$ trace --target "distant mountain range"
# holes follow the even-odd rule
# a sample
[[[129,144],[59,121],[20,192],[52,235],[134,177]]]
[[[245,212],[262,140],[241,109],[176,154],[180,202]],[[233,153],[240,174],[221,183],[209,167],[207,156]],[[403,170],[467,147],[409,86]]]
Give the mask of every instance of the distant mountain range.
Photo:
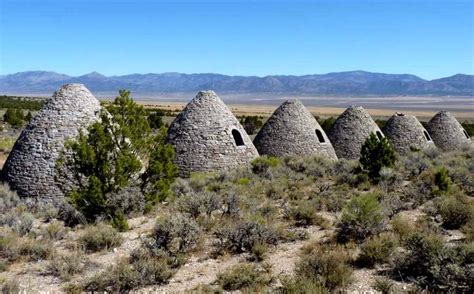
[[[135,93],[148,94],[178,93],[193,92],[204,89],[211,89],[220,93],[233,93],[237,94],[250,93],[273,93],[323,95],[349,95],[353,96],[390,95],[474,96],[474,75],[459,74],[452,76],[429,81],[411,74],[390,74],[355,71],[297,76],[285,75],[274,75],[262,77],[252,76],[231,76],[207,73],[195,74],[168,73],[154,74],[136,74],[108,77],[95,72],[76,77],[66,75],[53,72],[39,71],[29,71],[0,76],[0,94],[50,94],[64,83],[83,83],[92,91],[96,93],[116,93],[118,89],[125,88]]]

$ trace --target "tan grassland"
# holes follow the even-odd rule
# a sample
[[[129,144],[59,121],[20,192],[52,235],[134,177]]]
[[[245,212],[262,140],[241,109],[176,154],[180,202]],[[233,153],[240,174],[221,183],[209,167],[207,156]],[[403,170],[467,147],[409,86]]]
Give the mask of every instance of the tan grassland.
[[[253,115],[266,117],[271,115],[276,108],[274,105],[263,105],[241,104],[228,104],[229,107],[236,116],[247,115]],[[396,112],[401,112],[416,116],[418,119],[426,121],[430,119],[437,111],[435,110],[420,110],[408,111],[396,109],[385,109],[367,108],[368,112],[375,118],[389,117]],[[186,103],[182,102],[165,102],[137,101],[147,108],[158,108],[173,111],[180,111],[185,107]],[[341,107],[327,107],[307,106],[310,112],[318,116],[325,117],[338,116],[346,109]],[[473,121],[474,119],[474,112],[468,110],[466,111],[449,111],[460,121],[468,120]]]

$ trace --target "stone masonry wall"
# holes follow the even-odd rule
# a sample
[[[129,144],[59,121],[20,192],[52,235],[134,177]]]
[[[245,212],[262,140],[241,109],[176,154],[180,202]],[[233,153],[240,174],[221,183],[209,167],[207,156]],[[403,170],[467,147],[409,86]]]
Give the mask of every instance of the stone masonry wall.
[[[205,172],[225,170],[247,164],[259,155],[249,137],[239,122],[228,108],[216,94],[212,91],[201,91],[197,95],[176,118],[171,125],[168,131],[167,142],[173,145],[176,151],[176,157],[175,162],[179,169],[180,176],[186,177],[192,172]],[[232,134],[232,130],[237,130],[241,135],[244,145],[238,147]]]
[[[409,153],[411,150],[416,149],[420,150],[431,147],[435,147],[428,133],[417,119],[417,118],[411,115],[394,114],[387,122],[383,129],[383,132],[389,141],[399,154],[403,155]]]
[[[66,140],[76,137],[80,130],[96,120],[100,107],[99,101],[81,84],[67,84],[58,89],[44,106],[25,128],[16,142],[4,166],[2,173],[3,179],[7,181],[12,189],[17,191],[21,197],[36,197],[49,200],[64,196],[55,179],[56,171],[56,162],[63,148]]]
[[[288,100],[279,107],[267,121],[254,139],[254,144],[260,154],[283,157],[283,156],[300,155],[304,156],[309,155],[319,155],[331,159],[338,159],[332,145],[322,128],[313,116],[304,106],[299,100]],[[316,133],[317,129],[323,137],[324,142],[320,142]]]
[[[359,106],[351,106],[338,117],[333,126],[328,133],[328,136],[337,154],[338,158],[355,159],[359,159],[361,148],[371,133],[378,133],[381,137],[383,134],[377,125],[371,117],[365,110],[365,109]]]
[[[446,111],[439,112],[428,122],[427,129],[437,147],[444,151],[449,151],[458,150],[470,145],[471,144],[471,140],[466,132],[461,125],[452,114]]]

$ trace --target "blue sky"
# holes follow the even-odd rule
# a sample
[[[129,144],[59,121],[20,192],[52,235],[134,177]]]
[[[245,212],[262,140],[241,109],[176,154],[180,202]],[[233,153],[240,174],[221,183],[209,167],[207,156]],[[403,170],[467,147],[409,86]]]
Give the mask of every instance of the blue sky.
[[[29,70],[48,70],[74,75],[97,71],[106,75],[156,72],[176,72],[193,73],[210,72],[234,75],[307,74],[354,70],[362,70],[392,73],[411,73],[430,79],[461,73],[474,74],[474,1],[438,1],[434,0],[390,1],[223,1],[79,0],[0,0],[0,75]]]

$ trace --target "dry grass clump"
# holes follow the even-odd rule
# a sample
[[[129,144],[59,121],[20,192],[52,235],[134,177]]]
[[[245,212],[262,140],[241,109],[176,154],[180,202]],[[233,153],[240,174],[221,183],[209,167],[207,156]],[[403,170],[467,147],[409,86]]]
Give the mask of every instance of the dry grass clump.
[[[283,276],[281,280],[282,285],[277,293],[314,293],[323,294],[330,293],[330,291],[323,287],[317,280],[310,278],[298,276],[297,277],[291,276]]]
[[[296,275],[295,280],[312,280],[312,282],[330,291],[342,288],[350,284],[352,280],[352,269],[350,265],[352,261],[352,257],[345,248],[339,245],[331,245],[333,244],[324,245],[315,243],[308,246],[304,247],[299,261],[296,265],[295,274]]]
[[[277,231],[265,224],[253,221],[243,221],[231,224],[215,232],[217,240],[216,246],[219,250],[234,253],[251,252],[260,251],[262,246],[273,245],[277,244],[277,243],[280,238]],[[257,246],[260,248],[255,248]]]
[[[54,250],[52,244],[49,240],[43,239],[33,239],[29,237],[20,237],[17,233],[13,232],[2,234],[0,236],[0,257],[5,260],[7,264],[10,263],[22,260],[23,261],[32,261],[45,260],[49,258],[52,254]]]
[[[96,252],[102,250],[108,250],[115,247],[119,246],[122,242],[122,238],[115,228],[108,225],[99,222],[99,224],[92,226],[87,227],[78,240],[79,245],[87,252]]]
[[[54,220],[44,227],[42,231],[42,235],[52,240],[59,240],[63,239],[66,234],[67,230],[64,226],[63,222],[55,220]]]
[[[47,273],[52,275],[57,276],[64,280],[69,280],[74,275],[82,273],[90,263],[87,257],[80,251],[75,251],[75,252],[64,254],[57,254],[52,256],[51,260],[48,264],[46,270]]]
[[[234,291],[238,290],[247,291],[250,293],[263,291],[268,284],[272,281],[271,270],[267,264],[259,265],[251,263],[243,263],[234,266],[228,269],[224,272],[219,274],[217,278],[217,282],[224,290],[229,291]]]
[[[174,214],[174,215],[161,218],[157,220],[152,237],[153,239],[153,246],[160,250],[164,250],[172,254],[186,253],[196,248],[200,232],[200,228],[194,220],[182,214]]]
[[[0,187],[0,212],[4,213],[5,212],[11,209],[16,207],[20,204],[21,204],[20,198],[18,196],[14,191],[10,190],[9,186],[6,184],[1,184]]]
[[[467,242],[473,242],[474,240],[474,219],[472,219],[462,227],[460,228],[461,232],[465,235],[465,238]]]
[[[145,247],[141,247],[134,250],[129,258],[121,258],[116,265],[111,266],[101,273],[96,275],[84,282],[81,288],[85,291],[106,291],[122,293],[130,291],[140,287],[166,283],[172,276],[177,268],[182,265],[180,261],[161,250],[155,250]]]
[[[17,194],[9,188],[5,183],[0,186],[0,226],[5,226],[22,236],[28,234],[31,230],[33,226],[34,217],[31,213],[27,211],[27,207],[23,204]]]
[[[22,293],[20,292],[21,290],[20,285],[18,280],[14,279],[4,280],[4,278],[0,278],[0,289],[2,293]]]
[[[21,207],[17,207],[19,208],[12,209],[4,214],[0,215],[0,225],[4,226],[8,226],[11,230],[17,233],[22,236],[29,233],[33,227],[34,216],[30,213],[25,211],[25,208]]]
[[[297,201],[290,209],[288,217],[292,220],[296,226],[303,226],[316,225],[320,226],[324,228],[328,228],[330,226],[330,222],[326,219],[317,214],[317,210],[316,206],[313,201],[309,200],[303,200],[301,201]]]
[[[412,221],[411,221],[406,217],[402,215],[399,214],[392,218],[391,223],[392,230],[398,237],[399,241],[404,241],[410,237],[411,235],[415,233],[416,228]]]
[[[366,242],[361,245],[361,251],[357,261],[362,266],[372,267],[376,264],[380,264],[390,262],[390,257],[394,254],[395,248],[398,246],[397,241],[394,235],[387,233],[383,233],[379,235],[369,238]]]

